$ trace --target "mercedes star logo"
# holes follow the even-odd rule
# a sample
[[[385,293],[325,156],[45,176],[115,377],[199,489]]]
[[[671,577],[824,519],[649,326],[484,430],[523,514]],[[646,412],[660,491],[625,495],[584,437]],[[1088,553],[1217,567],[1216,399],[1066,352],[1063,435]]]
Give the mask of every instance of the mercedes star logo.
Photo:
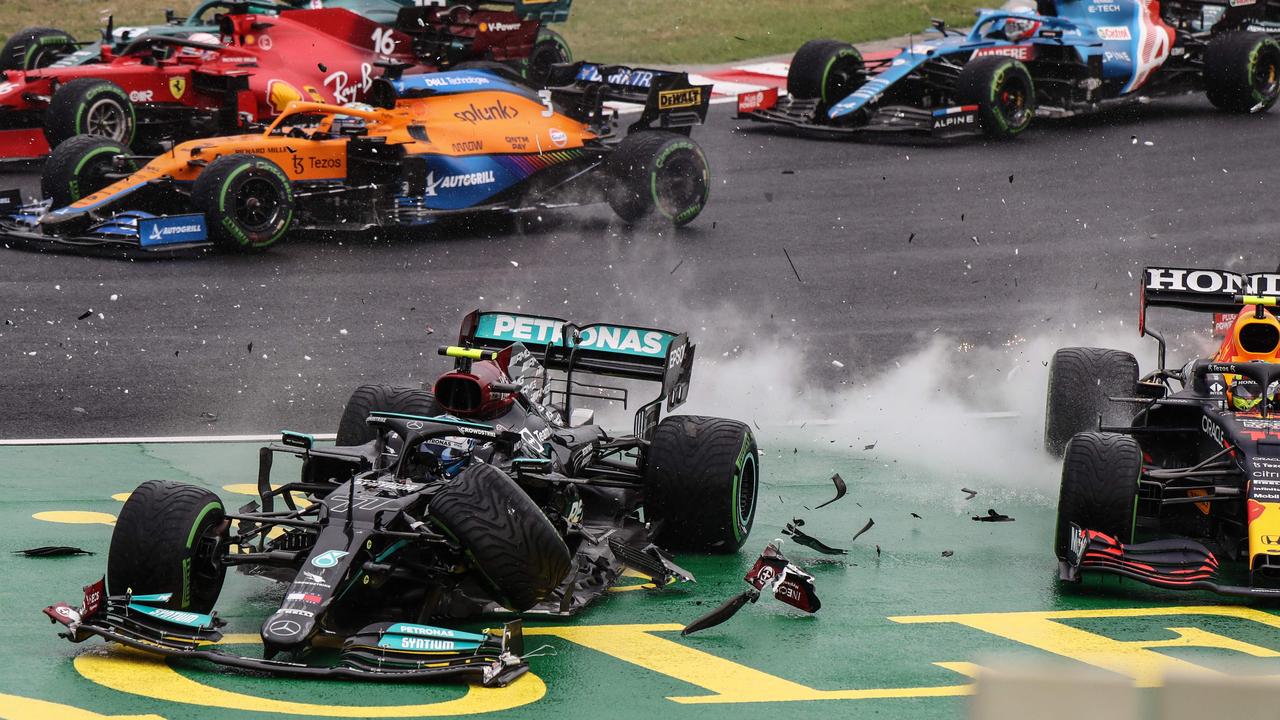
[[[284,636],[293,636],[298,635],[301,631],[301,626],[296,622],[288,620],[281,620],[273,623],[268,627],[268,631],[273,634]]]

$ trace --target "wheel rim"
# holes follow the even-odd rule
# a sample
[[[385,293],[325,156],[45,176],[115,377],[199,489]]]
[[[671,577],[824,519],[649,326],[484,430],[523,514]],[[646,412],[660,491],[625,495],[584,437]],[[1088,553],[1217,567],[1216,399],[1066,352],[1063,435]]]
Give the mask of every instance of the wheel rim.
[[[85,127],[88,134],[105,137],[122,142],[129,126],[124,109],[113,99],[103,99],[93,103],[85,113]]]
[[[569,58],[558,43],[552,40],[547,40],[537,46],[529,60],[526,78],[539,83],[543,82],[549,77],[553,64],[569,62]]]
[[[667,158],[664,164],[657,172],[657,200],[661,211],[669,217],[674,218],[687,210],[700,204],[705,196],[707,188],[706,178],[700,156],[691,149],[681,149]]]
[[[81,198],[104,188],[114,181],[107,176],[114,171],[114,155],[107,155],[100,160],[96,159],[88,164],[81,172],[78,179],[78,186],[81,190]]]
[[[1030,121],[1031,106],[1029,101],[1030,89],[1022,77],[1006,73],[1004,78],[998,87],[996,95],[996,106],[1006,121],[1009,127],[1014,130],[1022,128]]]
[[[277,186],[268,179],[261,177],[250,177],[236,190],[234,200],[234,218],[247,232],[258,233],[270,230],[276,225],[283,207],[283,199]]]
[[[1280,63],[1275,52],[1267,52],[1255,65],[1252,79],[1255,92],[1266,100],[1274,99],[1280,92]]]
[[[835,59],[827,72],[822,90],[824,103],[837,103],[862,85],[863,69],[862,61],[853,56],[845,56]]]
[[[748,455],[740,472],[738,487],[738,495],[736,499],[738,515],[737,522],[737,528],[739,536],[745,536],[753,518],[755,506],[757,485],[757,476],[754,456]]]

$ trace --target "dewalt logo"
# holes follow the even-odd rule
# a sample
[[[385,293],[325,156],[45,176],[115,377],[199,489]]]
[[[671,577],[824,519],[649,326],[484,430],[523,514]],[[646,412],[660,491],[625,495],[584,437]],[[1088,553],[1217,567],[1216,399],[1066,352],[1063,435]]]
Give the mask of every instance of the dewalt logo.
[[[658,98],[659,110],[669,110],[700,105],[702,101],[702,88],[688,88],[688,89],[660,91]]]

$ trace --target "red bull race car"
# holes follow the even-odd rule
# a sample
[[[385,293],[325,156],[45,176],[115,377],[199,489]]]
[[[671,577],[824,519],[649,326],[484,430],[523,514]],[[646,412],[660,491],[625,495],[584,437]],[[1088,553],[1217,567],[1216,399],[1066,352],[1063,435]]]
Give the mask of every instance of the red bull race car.
[[[984,10],[968,32],[955,31],[935,20],[940,38],[911,44],[895,57],[865,61],[853,45],[833,40],[808,41],[793,57],[787,77],[788,95],[780,99],[776,89],[741,94],[738,103],[739,118],[829,134],[856,136],[874,132],[906,132],[942,138],[978,134],[1008,138],[1024,132],[1035,117],[1068,117],[1147,97],[1203,92],[1221,110],[1243,113],[1266,111],[1280,98],[1280,1],[1268,0],[1039,0],[1036,11]]]
[[[1096,348],[1063,348],[1053,357],[1048,388],[1045,438],[1046,450],[1063,457],[1055,546],[1062,580],[1075,583],[1092,574],[1118,575],[1167,589],[1204,589],[1227,595],[1257,598],[1280,598],[1280,324],[1274,311],[1280,298],[1280,273],[1239,274],[1225,271],[1155,267],[1144,270],[1139,329],[1158,343],[1157,368],[1139,378],[1138,365],[1132,353]],[[1167,367],[1165,339],[1145,323],[1148,309],[1162,306],[1233,315],[1226,335],[1212,357],[1189,360],[1179,368]]]
[[[567,51],[531,56],[541,26],[537,19],[524,20],[513,11],[478,8],[462,2],[444,6],[401,6],[392,25],[384,25],[340,7],[254,13],[261,3],[218,2],[224,12],[213,14],[213,33],[144,33],[99,49],[102,62],[74,65],[58,63],[34,70],[5,70],[0,81],[0,159],[35,159],[76,134],[95,134],[151,154],[184,139],[244,132],[281,114],[290,102],[302,100],[338,104],[362,101],[387,66],[426,72],[456,66],[467,61],[525,63],[536,61],[539,67],[524,69],[544,77],[551,64],[569,60]]]

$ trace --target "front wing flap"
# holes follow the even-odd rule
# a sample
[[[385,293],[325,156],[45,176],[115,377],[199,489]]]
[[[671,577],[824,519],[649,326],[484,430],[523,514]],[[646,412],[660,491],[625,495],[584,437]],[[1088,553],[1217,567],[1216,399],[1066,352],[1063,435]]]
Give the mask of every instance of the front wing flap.
[[[89,224],[68,224],[68,229],[42,226],[41,220],[49,211],[49,201],[21,205],[14,211],[3,213],[6,204],[11,205],[17,191],[0,191],[0,242],[33,250],[141,257],[165,256],[204,251],[212,247],[204,214],[156,215],[139,211],[126,211]]]

